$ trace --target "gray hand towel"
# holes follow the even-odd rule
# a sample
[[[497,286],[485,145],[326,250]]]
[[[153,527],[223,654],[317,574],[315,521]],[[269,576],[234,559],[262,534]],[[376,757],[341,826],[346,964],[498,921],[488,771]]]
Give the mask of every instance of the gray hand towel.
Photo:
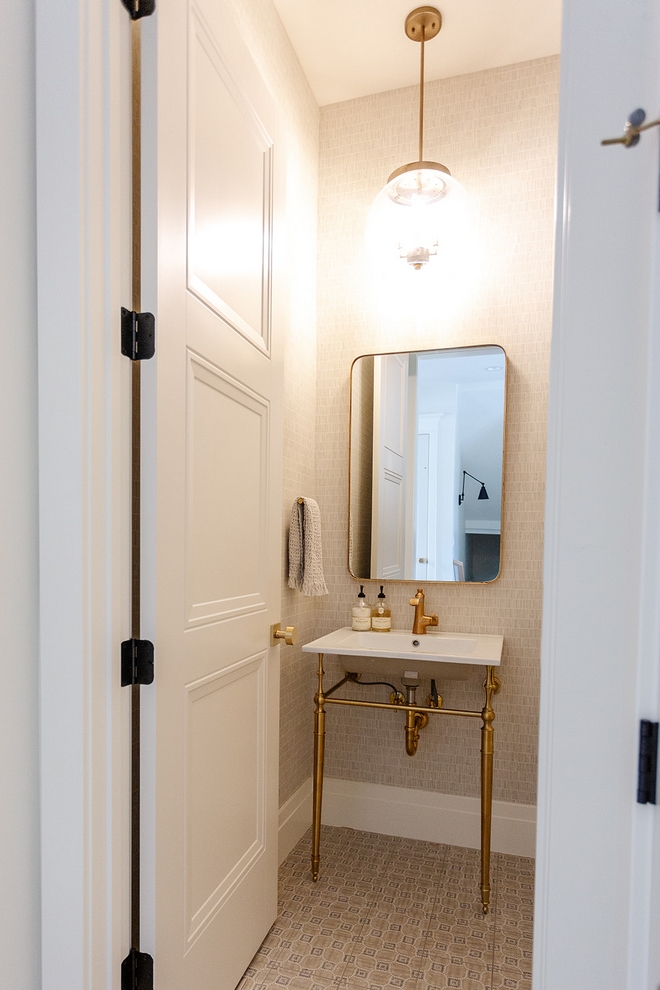
[[[289,537],[289,570],[288,587],[301,591],[305,596],[320,596],[328,593],[323,573],[320,511],[316,501],[305,497],[301,502],[295,500],[292,507]]]

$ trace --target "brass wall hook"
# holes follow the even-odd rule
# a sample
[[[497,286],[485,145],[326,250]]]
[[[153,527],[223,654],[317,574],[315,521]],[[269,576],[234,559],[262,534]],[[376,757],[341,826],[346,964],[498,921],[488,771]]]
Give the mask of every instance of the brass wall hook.
[[[646,113],[641,107],[630,113],[625,125],[623,136],[616,138],[602,140],[600,144],[604,146],[609,145],[622,144],[626,147],[634,147],[639,143],[641,131],[642,132],[656,126],[660,126],[660,118],[659,118],[644,124],[646,117]]]

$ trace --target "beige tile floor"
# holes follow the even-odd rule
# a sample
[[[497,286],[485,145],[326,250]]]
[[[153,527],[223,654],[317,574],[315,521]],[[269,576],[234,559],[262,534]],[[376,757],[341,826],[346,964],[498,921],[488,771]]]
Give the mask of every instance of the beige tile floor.
[[[320,878],[313,884],[309,868],[310,837],[308,832],[283,864],[280,871],[278,917],[239,985],[239,990],[327,990],[334,987],[356,990],[455,988],[462,990],[531,990],[533,859],[493,853],[491,865],[491,912],[483,916],[479,896],[479,851],[334,827],[323,827]]]

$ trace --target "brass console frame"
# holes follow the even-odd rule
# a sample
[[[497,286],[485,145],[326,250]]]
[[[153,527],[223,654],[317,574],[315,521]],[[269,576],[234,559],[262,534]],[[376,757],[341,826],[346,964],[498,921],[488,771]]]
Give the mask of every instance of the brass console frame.
[[[414,715],[449,715],[481,719],[481,881],[480,889],[483,914],[488,913],[490,898],[490,860],[492,813],[493,737],[493,724],[495,713],[492,706],[492,697],[500,690],[500,680],[495,674],[493,666],[487,666],[484,684],[485,702],[482,711],[430,707],[395,703],[385,703],[329,697],[334,692],[351,678],[345,677],[324,693],[323,686],[323,653],[318,653],[318,689],[315,695],[312,844],[311,861],[312,877],[315,882],[319,875],[321,818],[325,746],[325,705],[332,704],[379,709],[410,713]]]

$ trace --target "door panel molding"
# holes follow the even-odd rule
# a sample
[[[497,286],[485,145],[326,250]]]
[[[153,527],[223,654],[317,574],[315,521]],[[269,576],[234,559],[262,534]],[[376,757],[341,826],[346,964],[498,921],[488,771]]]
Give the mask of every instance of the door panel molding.
[[[263,853],[265,846],[265,733],[259,729],[265,720],[266,655],[263,651],[186,685],[186,808],[194,788],[190,778],[196,773],[199,763],[209,756],[204,752],[203,740],[192,743],[194,717],[194,705],[211,696],[216,703],[224,704],[224,699],[218,699],[217,694],[248,678],[256,683],[256,690],[252,691],[253,684],[238,685],[248,697],[241,697],[239,707],[234,697],[226,700],[235,707],[226,712],[217,712],[233,737],[244,745],[248,734],[245,730],[249,717],[249,706],[253,703],[253,717],[258,731],[254,755],[254,790],[251,807],[240,809],[236,803],[241,796],[237,787],[224,780],[217,780],[217,774],[223,775],[221,760],[227,753],[220,753],[217,773],[212,767],[206,787],[227,787],[225,798],[227,805],[231,806],[231,818],[238,819],[242,811],[243,823],[237,822],[233,827],[240,827],[240,834],[233,839],[243,843],[246,837],[245,818],[253,816],[253,832],[251,840],[249,831],[243,853],[198,907],[193,903],[194,867],[191,863],[194,853],[189,846],[190,832],[188,819],[185,826],[186,840],[185,916],[186,924],[184,953],[188,951],[204,931]],[[223,829],[216,817],[222,845],[227,843],[227,822]],[[208,843],[204,870],[210,869]]]
[[[186,582],[186,623],[188,627],[263,611],[266,607],[268,557],[265,536],[267,526],[268,482],[268,439],[270,424],[270,406],[267,400],[198,356],[188,352],[186,538],[185,562]],[[242,589],[238,594],[212,596],[207,593],[237,581],[241,566],[244,570],[238,584]],[[202,493],[212,491],[218,496],[218,504],[208,504]],[[252,521],[247,532],[239,532],[238,522]],[[232,505],[219,504],[221,493]],[[208,401],[209,394],[220,398]],[[204,567],[205,575],[198,573]]]
[[[271,324],[273,139],[244,91],[237,83],[217,39],[198,8],[193,6],[190,12],[188,139],[189,144],[187,256],[189,289],[235,330],[260,350],[270,353]],[[205,194],[216,197],[213,205],[219,212],[213,216],[210,229],[198,230],[198,203],[204,180],[200,131],[204,126],[202,100],[207,103],[215,96],[213,127],[204,129],[208,140],[216,146],[202,149],[214,156]],[[250,258],[253,268],[259,267],[237,295],[235,289],[245,281],[245,265]],[[213,72],[201,86],[205,56]],[[199,251],[208,259],[206,272],[200,271]],[[243,196],[243,209],[235,215],[234,200]],[[222,178],[232,185],[231,191],[223,198]],[[252,212],[246,209],[245,194],[260,202],[252,202]],[[226,142],[232,143],[232,155],[226,156]],[[213,263],[216,272],[208,271],[208,262]],[[256,309],[252,299],[259,294]],[[233,213],[226,213],[230,201]],[[249,154],[255,154],[255,160],[250,162]],[[224,284],[222,295],[218,290]]]

